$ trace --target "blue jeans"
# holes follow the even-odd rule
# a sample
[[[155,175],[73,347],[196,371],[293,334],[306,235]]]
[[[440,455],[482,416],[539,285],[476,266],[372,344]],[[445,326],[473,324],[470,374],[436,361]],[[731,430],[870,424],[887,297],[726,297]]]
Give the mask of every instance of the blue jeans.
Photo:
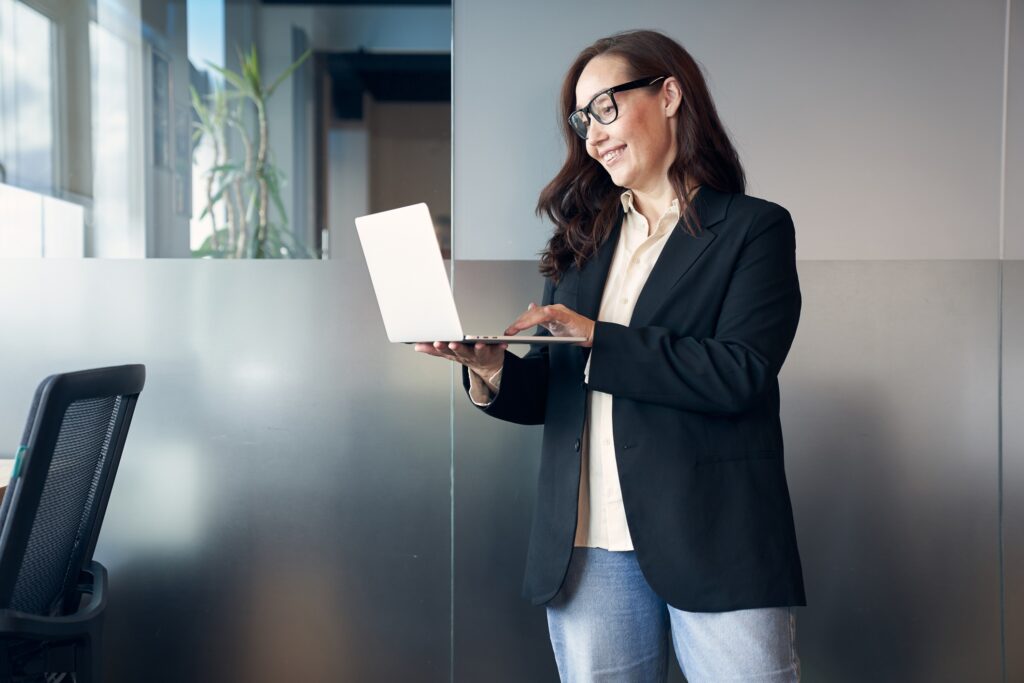
[[[667,605],[648,585],[637,563],[635,552],[612,552],[603,549],[576,547],[562,589],[547,606],[549,632],[561,680],[566,683],[627,682],[633,683],[662,682],[667,678],[670,636],[680,668],[690,683],[745,681],[761,683],[788,683],[800,680],[800,667],[795,645],[795,618],[793,608],[779,607],[712,613],[685,612]]]

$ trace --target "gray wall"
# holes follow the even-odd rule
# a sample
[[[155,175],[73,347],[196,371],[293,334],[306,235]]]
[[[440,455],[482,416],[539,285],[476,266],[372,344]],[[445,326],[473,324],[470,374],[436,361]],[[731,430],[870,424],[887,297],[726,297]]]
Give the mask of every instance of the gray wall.
[[[1024,11],[1004,0],[874,3],[790,1],[702,3],[658,1],[628,6],[600,2],[455,2],[454,101],[454,228],[456,292],[468,329],[499,329],[540,295],[541,284],[533,260],[550,232],[532,213],[538,192],[557,170],[564,151],[556,130],[556,97],[562,74],[578,50],[600,36],[628,28],[658,27],[684,44],[705,68],[711,92],[748,172],[748,193],[785,205],[794,215],[804,307],[799,332],[781,377],[787,465],[810,604],[798,612],[798,640],[806,681],[992,681],[1024,679],[1024,658],[1015,646],[1024,636],[1024,433],[1016,417],[1024,407],[1024,262],[1024,238]],[[541,611],[510,600],[519,590],[540,431],[497,424],[465,405],[455,407],[455,678],[475,681],[491,668],[509,673],[500,680],[554,680]],[[530,104],[512,111],[492,107],[511,93]]]
[[[797,248],[800,259],[998,259],[1006,0],[903,0],[881,3],[854,3],[837,0],[722,1],[662,0],[624,5],[618,3],[475,0],[454,3],[455,198],[454,215],[458,259],[532,259],[544,244],[548,229],[531,214],[539,191],[556,172],[563,152],[557,125],[556,98],[562,75],[580,49],[598,37],[629,28],[659,28],[679,40],[706,69],[711,93],[749,174],[748,194],[769,198],[789,208],[799,229]],[[1022,162],[1020,134],[1024,109],[1019,103],[1012,121],[1017,162]],[[1015,15],[1016,64],[1022,64],[1020,7]],[[1010,75],[1018,91],[1023,77],[1020,67]],[[494,107],[512,97],[523,106]],[[523,36],[529,36],[529,49],[522,49]]]

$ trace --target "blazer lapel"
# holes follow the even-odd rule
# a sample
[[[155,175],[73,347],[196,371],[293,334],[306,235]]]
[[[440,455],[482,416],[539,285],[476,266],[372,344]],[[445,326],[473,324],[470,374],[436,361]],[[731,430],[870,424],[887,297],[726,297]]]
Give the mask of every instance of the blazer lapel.
[[[714,240],[717,234],[709,229],[723,219],[731,196],[702,185],[693,202],[703,228],[695,238],[687,233],[681,218],[669,236],[666,244],[638,297],[630,322],[631,328],[647,325],[675,286]]]
[[[576,312],[593,320],[597,319],[603,291],[621,229],[623,215],[620,209],[618,218],[610,233],[598,250],[597,254],[585,263],[580,273]]]

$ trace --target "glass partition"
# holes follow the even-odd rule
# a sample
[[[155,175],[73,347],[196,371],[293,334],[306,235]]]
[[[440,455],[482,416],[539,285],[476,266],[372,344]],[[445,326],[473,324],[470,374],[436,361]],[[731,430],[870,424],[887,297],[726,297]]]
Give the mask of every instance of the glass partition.
[[[348,230],[353,216],[397,203],[429,202],[445,248],[450,243],[450,77],[451,14],[449,3],[373,6],[349,4],[206,0],[0,0],[0,187],[20,190],[0,193],[0,258],[104,257],[109,258],[330,259],[332,228]],[[328,194],[331,172],[344,174],[345,185],[358,189],[337,197]],[[78,210],[40,212],[44,200],[68,203]]]

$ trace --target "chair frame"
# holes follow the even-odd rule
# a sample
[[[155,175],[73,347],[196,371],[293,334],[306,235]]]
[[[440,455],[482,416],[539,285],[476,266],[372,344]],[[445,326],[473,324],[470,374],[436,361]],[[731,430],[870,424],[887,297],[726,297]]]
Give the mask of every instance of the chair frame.
[[[36,640],[45,643],[44,658],[53,673],[76,672],[76,681],[98,681],[100,676],[100,630],[107,599],[107,570],[92,558],[137,400],[145,382],[145,366],[126,365],[52,375],[43,380],[37,390],[9,490],[3,506],[7,511],[0,534],[0,639]],[[72,552],[70,566],[78,571],[76,584],[63,596],[60,614],[53,616],[29,614],[8,608],[35,520],[66,411],[71,404],[77,401],[122,395],[107,455],[100,470],[93,506],[93,518],[87,541]],[[11,673],[6,646],[0,641],[0,678]],[[81,598],[91,596],[83,606]]]

